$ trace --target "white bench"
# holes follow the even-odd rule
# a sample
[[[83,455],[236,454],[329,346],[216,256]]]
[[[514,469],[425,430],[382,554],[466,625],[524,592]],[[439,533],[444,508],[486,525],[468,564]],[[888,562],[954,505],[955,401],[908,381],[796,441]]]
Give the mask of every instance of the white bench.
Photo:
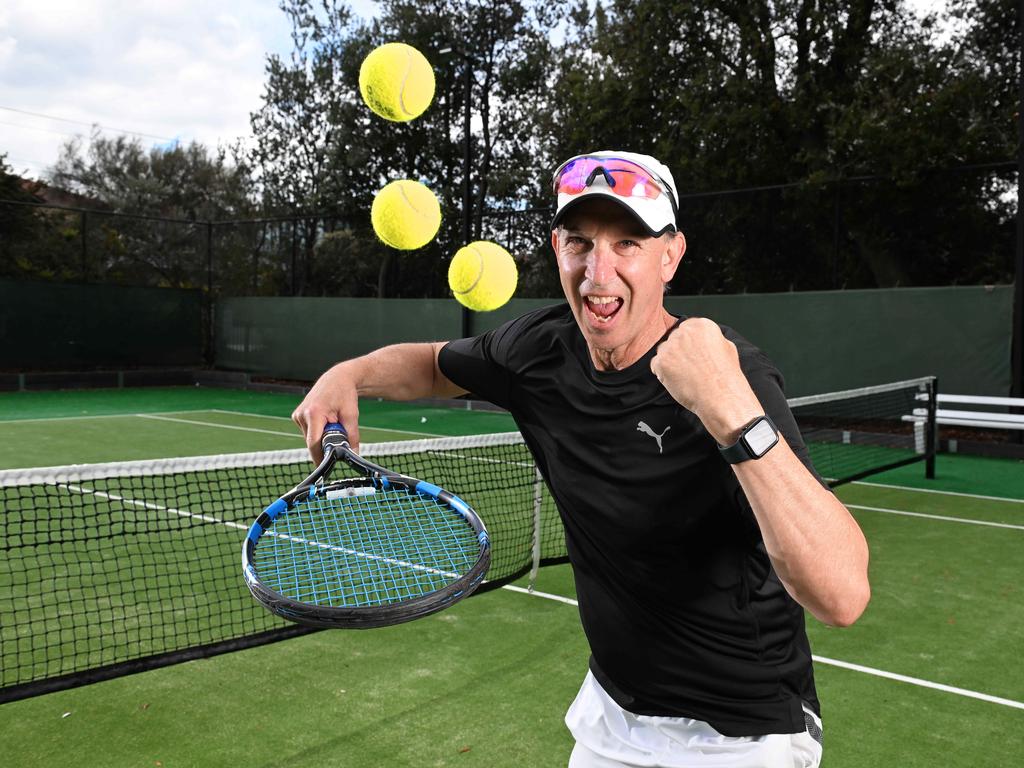
[[[942,404],[1024,408],[1024,398],[940,394],[936,395],[936,426],[961,426],[992,429],[1024,430],[1024,413],[996,413],[987,411],[965,410],[958,408],[942,408]],[[913,408],[913,413],[902,417],[904,422],[913,422],[914,428],[916,453],[924,454],[926,442],[927,407]],[[917,400],[927,402],[929,398],[927,392],[916,396]],[[955,451],[955,441],[950,441],[951,451]]]
[[[1024,430],[1024,413],[997,413],[984,411],[943,408],[943,404],[992,406],[997,407],[1015,407],[1024,409],[1024,398],[953,395],[939,393],[936,398],[936,421],[937,425],[960,426],[995,429]],[[923,408],[915,408],[913,413],[914,419],[927,416],[927,410]],[[917,400],[928,400],[927,394],[919,394]]]

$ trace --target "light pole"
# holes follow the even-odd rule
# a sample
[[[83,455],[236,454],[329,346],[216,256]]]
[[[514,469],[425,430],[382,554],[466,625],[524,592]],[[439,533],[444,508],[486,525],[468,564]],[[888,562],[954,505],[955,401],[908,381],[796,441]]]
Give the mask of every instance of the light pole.
[[[1024,22],[1024,0],[1020,0],[1018,12],[1020,34],[1018,57],[1018,142],[1017,155],[1018,163],[1017,218],[1014,289],[1011,369],[1012,375],[1011,396],[1024,398],[1024,112],[1024,33],[1024,27],[1020,27]]]
[[[1018,2],[1018,27],[1019,31],[1018,48],[1018,75],[1017,154],[1018,175],[1016,233],[1016,245],[1014,263],[1014,287],[1011,338],[1011,397],[1024,397],[1024,25],[1024,0]],[[1024,434],[1016,434],[1016,441],[1024,443]]]
[[[472,240],[472,210],[471,165],[472,158],[471,125],[472,67],[474,58],[462,50],[452,46],[438,51],[439,55],[455,54],[463,60],[464,105],[463,116],[464,120],[463,131],[463,204],[462,209],[463,231],[463,246]],[[470,310],[462,305],[462,337],[470,337],[472,324]]]

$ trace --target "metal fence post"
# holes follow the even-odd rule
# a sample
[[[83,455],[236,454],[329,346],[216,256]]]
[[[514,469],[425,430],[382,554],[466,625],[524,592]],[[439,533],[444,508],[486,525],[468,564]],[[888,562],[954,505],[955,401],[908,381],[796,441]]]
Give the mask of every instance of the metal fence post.
[[[87,281],[89,276],[88,261],[88,240],[87,236],[88,230],[88,214],[84,209],[81,213],[81,224],[80,228],[81,234],[81,258],[82,280]]]
[[[206,360],[209,365],[214,365],[216,357],[215,340],[215,313],[213,273],[213,222],[209,220],[206,225],[207,286],[206,297],[207,343]]]
[[[295,296],[297,292],[296,272],[297,266],[297,221],[294,217],[292,220],[291,245],[291,295]]]

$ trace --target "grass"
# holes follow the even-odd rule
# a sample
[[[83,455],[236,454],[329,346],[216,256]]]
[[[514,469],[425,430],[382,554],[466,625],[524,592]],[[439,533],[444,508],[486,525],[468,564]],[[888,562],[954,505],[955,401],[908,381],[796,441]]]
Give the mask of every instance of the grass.
[[[139,413],[156,413],[217,409],[287,418],[302,399],[299,395],[213,388],[196,387],[158,387],[142,389],[101,389],[76,391],[0,392],[0,422],[33,418],[52,419],[82,416],[121,415]],[[423,431],[423,425],[430,422],[430,431],[445,435],[476,434],[514,430],[514,422],[507,413],[424,407],[419,405],[363,399],[360,403],[361,417],[371,426],[402,430]]]
[[[304,441],[289,417],[301,398],[295,395],[189,387],[171,387],[136,390],[90,390],[79,392],[28,392],[0,393],[0,469],[269,450],[304,448]],[[508,414],[420,406],[369,400],[360,402],[360,435],[363,442],[372,442],[510,431],[516,427]]]
[[[235,766],[242,762],[254,766],[565,766],[572,743],[561,719],[585,672],[588,650],[573,606],[506,590],[493,590],[419,622],[378,630],[325,632],[3,705],[0,720],[4,766]],[[926,482],[920,463],[838,489],[870,540],[873,599],[863,618],[850,629],[833,629],[807,619],[824,717],[826,766],[836,768],[876,765],[920,766],[1024,765],[1024,709],[832,666],[830,658],[1024,703],[1024,669],[1019,660],[1019,639],[1024,636],[1024,602],[1019,578],[1024,569],[1024,503],[919,491],[910,488],[1024,499],[1024,463],[945,455],[938,458],[938,479]],[[128,413],[207,409],[203,414],[177,415],[207,425],[159,424],[159,430],[182,429],[176,444],[195,453],[208,453],[209,438],[234,432],[224,425],[262,428],[267,422],[237,412],[284,417],[293,405],[275,395],[257,403],[247,392],[211,404],[186,389],[166,401],[133,402]],[[179,535],[189,546],[162,551],[136,578],[154,601],[161,590],[175,590],[192,602],[178,618],[202,633],[202,605],[233,589],[251,603],[235,576],[233,558],[241,534],[225,529],[215,538],[231,551],[220,583],[181,575],[182,552],[205,559],[203,527]],[[441,434],[483,423],[495,415],[425,411],[367,403],[362,410],[364,426],[422,428]],[[110,401],[98,396],[85,404],[65,394],[65,404],[43,397],[26,411],[65,419],[77,410],[104,410],[108,428],[78,442],[75,433],[91,421],[63,422],[64,445],[110,444],[111,425],[131,423],[131,434],[154,420],[113,415]],[[112,564],[94,552],[88,577],[79,583],[51,581],[40,598],[56,602],[70,589],[86,590],[96,604],[128,603],[126,596],[102,588]],[[542,568],[537,590],[571,598],[575,592],[569,568]],[[13,422],[10,401],[0,398],[0,431],[25,427]],[[122,524],[154,525],[152,515],[127,516]],[[118,620],[129,626],[139,615],[122,604]],[[123,650],[99,644],[92,649],[98,658]],[[147,547],[166,540],[156,525]],[[260,434],[237,431],[244,443]],[[5,649],[4,669],[14,661]],[[55,580],[63,566],[50,565]]]
[[[572,608],[506,592],[488,592],[444,612],[415,623],[372,631],[324,632],[272,645],[5,705],[1,725],[7,766],[51,766],[75,756],[74,765],[133,766],[310,766],[417,765],[542,766],[563,763],[571,743],[559,721],[566,702],[585,671],[586,649]]]

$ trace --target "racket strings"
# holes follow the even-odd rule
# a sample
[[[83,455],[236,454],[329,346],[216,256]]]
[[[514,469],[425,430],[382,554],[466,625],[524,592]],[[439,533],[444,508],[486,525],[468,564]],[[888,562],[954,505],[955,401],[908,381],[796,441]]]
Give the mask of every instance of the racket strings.
[[[437,591],[468,572],[479,558],[480,546],[476,532],[462,516],[441,502],[404,489],[392,488],[370,494],[334,499],[319,496],[296,504],[294,508],[278,517],[272,528],[262,537],[256,552],[256,568],[262,581],[270,588],[300,602],[337,607],[364,607],[390,604]]]

